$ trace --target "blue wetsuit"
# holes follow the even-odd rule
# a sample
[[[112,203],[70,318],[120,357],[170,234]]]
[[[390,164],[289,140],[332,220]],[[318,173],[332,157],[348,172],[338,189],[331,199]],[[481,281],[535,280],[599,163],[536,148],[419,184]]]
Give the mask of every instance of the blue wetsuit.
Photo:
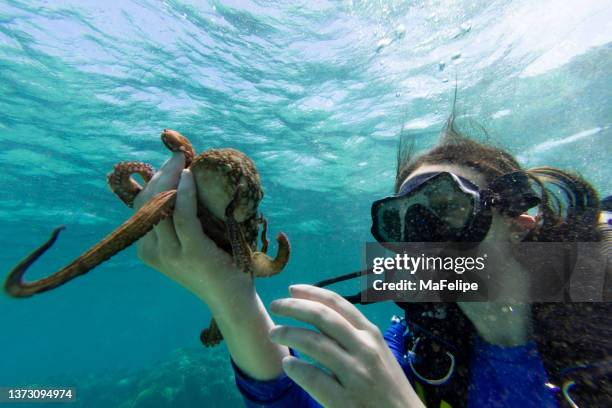
[[[523,346],[504,348],[489,344],[477,337],[472,351],[471,366],[471,377],[468,396],[468,407],[492,407],[549,408],[558,406],[552,390],[545,386],[547,375],[536,348],[535,343],[531,342]],[[232,362],[235,372],[237,385],[244,398],[247,407],[300,408],[310,408],[321,407],[316,401],[286,375],[269,381],[260,381],[250,378]],[[414,384],[414,378],[406,357],[405,322],[394,322],[384,335],[386,341],[410,382]]]

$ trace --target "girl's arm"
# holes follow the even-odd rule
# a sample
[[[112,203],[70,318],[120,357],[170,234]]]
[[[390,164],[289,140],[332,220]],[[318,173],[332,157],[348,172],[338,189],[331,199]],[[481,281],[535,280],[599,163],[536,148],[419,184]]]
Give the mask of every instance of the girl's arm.
[[[256,380],[267,380],[279,377],[282,373],[281,359],[290,353],[287,347],[271,342],[268,334],[274,324],[257,295],[251,278],[236,267],[230,256],[204,234],[197,216],[196,190],[191,172],[183,169],[184,159],[182,153],[176,153],[162,167],[135,200],[135,208],[139,207],[160,192],[178,188],[177,197],[173,216],[162,221],[137,244],[138,255],[145,263],[179,283],[204,301],[209,307],[222,333],[234,362],[245,373]]]
[[[284,356],[289,356],[289,349],[285,346],[271,342],[269,334],[274,324],[257,294],[251,277],[239,270],[228,254],[220,249],[203,233],[197,214],[196,192],[192,174],[183,168],[184,159],[182,154],[175,154],[153,178],[135,200],[135,208],[139,207],[160,192],[177,188],[177,197],[173,216],[161,222],[137,244],[138,255],[146,264],[159,271],[188,289],[208,305],[223,336],[231,356],[238,387],[248,407],[273,407],[312,408],[319,407],[309,395],[283,373],[281,362]]]

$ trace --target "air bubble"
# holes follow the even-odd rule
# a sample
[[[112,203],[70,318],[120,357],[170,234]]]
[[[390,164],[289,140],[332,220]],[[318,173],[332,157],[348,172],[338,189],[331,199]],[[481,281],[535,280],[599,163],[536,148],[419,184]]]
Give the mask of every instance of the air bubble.
[[[392,39],[388,38],[383,38],[377,43],[376,47],[376,51],[378,52],[382,50],[385,47],[391,44],[392,43]]]
[[[403,24],[399,24],[396,28],[395,33],[397,39],[401,39],[405,34],[406,29],[404,25]]]

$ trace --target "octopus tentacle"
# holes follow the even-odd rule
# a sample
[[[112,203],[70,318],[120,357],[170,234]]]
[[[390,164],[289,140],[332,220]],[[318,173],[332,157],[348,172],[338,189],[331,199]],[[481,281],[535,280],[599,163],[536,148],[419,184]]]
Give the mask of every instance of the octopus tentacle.
[[[256,277],[269,277],[280,273],[289,261],[291,250],[287,236],[281,232],[277,237],[278,249],[277,255],[274,259],[266,255],[265,251],[257,252],[253,252],[245,239],[240,225],[233,216],[233,212],[237,204],[237,199],[240,195],[240,190],[239,188],[233,199],[227,207],[225,213],[229,239],[232,246],[232,251],[235,263],[242,271]],[[267,223],[262,215],[264,226],[264,232],[262,235],[262,241],[267,231]],[[267,240],[266,238],[264,245],[267,252]]]
[[[260,221],[263,225],[262,231],[261,234],[262,247],[260,251],[264,254],[268,253],[267,252],[268,247],[269,243],[267,237],[267,225],[268,227],[267,219],[262,215],[264,214],[260,214]]]
[[[195,152],[189,140],[176,131],[168,129],[164,129],[161,135],[161,139],[164,144],[170,151],[175,152],[182,152],[185,156],[185,167],[190,166],[195,156]]]
[[[208,328],[202,330],[200,335],[200,339],[204,346],[209,347],[213,347],[217,345],[222,341],[223,337],[221,332],[215,320],[212,319]]]
[[[48,241],[29,255],[22,261],[9,273],[4,286],[6,292],[13,297],[28,297],[38,293],[50,290],[86,273],[122,250],[129,246],[147,233],[168,214],[174,206],[176,198],[176,189],[160,193],[154,197],[125,222],[102,240],[65,267],[49,276],[32,282],[23,282],[23,277],[27,269],[45,252],[52,246],[63,227],[56,228]]]
[[[236,220],[233,215],[239,195],[237,192],[234,198],[227,207],[225,213],[225,219],[230,243],[231,243],[234,261],[239,268],[244,272],[253,276],[253,271],[251,267],[251,250],[245,239],[240,225]]]
[[[139,174],[146,184],[150,181],[154,174],[154,168],[145,162],[121,162],[115,165],[114,169],[107,177],[107,183],[112,192],[118,196],[128,207],[132,208],[136,196],[142,190],[142,186],[132,178],[132,174]]]
[[[278,249],[277,255],[274,259],[262,252],[254,252],[251,256],[251,265],[255,277],[269,277],[280,273],[289,261],[291,249],[287,236],[283,233],[279,233],[277,237]]]

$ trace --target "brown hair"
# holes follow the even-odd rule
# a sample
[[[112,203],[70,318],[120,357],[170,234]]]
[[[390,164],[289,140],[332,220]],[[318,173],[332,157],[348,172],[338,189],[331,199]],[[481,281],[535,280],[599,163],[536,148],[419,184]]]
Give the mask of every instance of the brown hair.
[[[599,198],[595,189],[578,174],[551,167],[536,167],[524,171],[540,190],[541,202],[539,206],[539,225],[526,237],[524,241],[600,241],[600,235],[596,227],[599,210]],[[451,114],[442,132],[440,140],[434,148],[420,155],[414,155],[414,143],[408,141],[404,135],[401,136],[398,150],[395,189],[396,194],[405,179],[419,167],[424,164],[449,164],[465,166],[483,175],[488,185],[499,176],[512,172],[523,170],[518,162],[511,154],[500,148],[476,141],[462,134],[455,125],[455,115]]]

